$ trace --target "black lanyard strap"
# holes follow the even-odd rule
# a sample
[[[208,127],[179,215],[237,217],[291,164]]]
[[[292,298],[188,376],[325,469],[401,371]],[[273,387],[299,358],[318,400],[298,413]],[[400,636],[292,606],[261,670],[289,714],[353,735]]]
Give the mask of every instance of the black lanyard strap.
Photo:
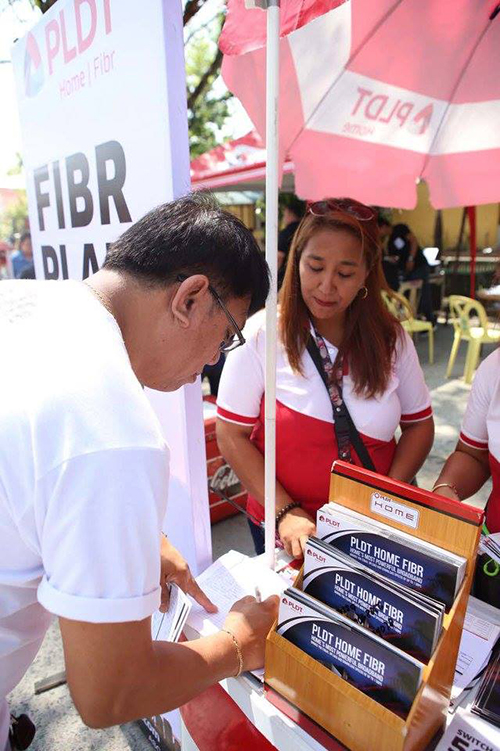
[[[310,333],[307,344],[307,350],[324,384],[331,402],[334,421],[334,428],[338,446],[341,447],[351,444],[365,469],[373,471],[377,471],[367,450],[351,417],[343,398],[340,399],[340,404],[335,405],[331,400],[328,379],[318,347],[312,335]],[[345,456],[339,455],[339,459],[350,460],[349,453]],[[342,397],[342,387],[337,382],[337,389]]]

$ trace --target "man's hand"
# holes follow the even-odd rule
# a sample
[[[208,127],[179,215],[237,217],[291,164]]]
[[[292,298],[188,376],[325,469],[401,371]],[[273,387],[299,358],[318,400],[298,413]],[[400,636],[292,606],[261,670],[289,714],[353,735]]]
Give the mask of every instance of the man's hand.
[[[275,594],[258,604],[254,597],[248,596],[243,598],[234,604],[225,620],[224,625],[236,638],[240,646],[242,653],[244,670],[255,670],[264,666],[265,644],[266,638],[278,613],[279,598]],[[235,653],[235,675],[237,668],[237,657]]]
[[[160,582],[162,592],[160,610],[162,612],[166,612],[169,606],[170,592],[170,584],[175,583],[186,593],[195,599],[207,612],[212,613],[217,612],[217,608],[204,593],[196,582],[190,571],[188,564],[179,552],[168,540],[163,534],[161,537],[161,577]]]
[[[299,558],[303,557],[305,546],[309,537],[315,534],[316,528],[313,518],[305,511],[301,508],[297,507],[288,512],[281,520],[278,526],[278,533],[287,553],[295,558]]]

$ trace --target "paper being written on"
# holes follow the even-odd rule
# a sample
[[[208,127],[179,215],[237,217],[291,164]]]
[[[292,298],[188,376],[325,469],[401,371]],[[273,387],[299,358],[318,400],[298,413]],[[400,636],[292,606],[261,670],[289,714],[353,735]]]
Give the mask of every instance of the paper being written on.
[[[197,583],[219,610],[216,614],[208,614],[198,603],[194,602],[187,622],[189,626],[201,636],[213,634],[222,628],[226,617],[235,602],[248,595],[255,596],[255,590],[258,586],[263,600],[273,594],[280,595],[287,585],[285,580],[258,560],[231,551],[219,559],[201,574],[197,579]]]

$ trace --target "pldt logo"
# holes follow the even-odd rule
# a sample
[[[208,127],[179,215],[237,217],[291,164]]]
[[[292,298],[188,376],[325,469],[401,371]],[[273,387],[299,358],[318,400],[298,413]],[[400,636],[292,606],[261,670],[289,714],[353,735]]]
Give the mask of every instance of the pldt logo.
[[[325,558],[317,552],[313,551],[309,548],[307,550],[307,554],[317,560],[323,563],[326,562],[326,558]]]
[[[288,598],[283,598],[282,602],[283,602],[284,605],[289,607],[298,612],[302,613],[303,611],[302,607],[294,602],[287,599]]]
[[[320,518],[321,521],[323,521],[327,524],[334,527],[339,527],[340,523],[337,521],[333,519],[328,516],[325,516]]]
[[[35,97],[40,91],[43,86],[45,79],[41,54],[38,44],[33,34],[31,32],[27,34],[25,50],[24,72],[25,93],[27,97]]]
[[[378,94],[367,88],[357,87],[358,98],[351,112],[351,116],[358,116],[370,121],[404,127],[414,135],[423,135],[429,127],[433,116],[433,107],[432,103],[427,104],[420,110],[416,112],[416,105],[414,101],[401,99],[385,94]]]

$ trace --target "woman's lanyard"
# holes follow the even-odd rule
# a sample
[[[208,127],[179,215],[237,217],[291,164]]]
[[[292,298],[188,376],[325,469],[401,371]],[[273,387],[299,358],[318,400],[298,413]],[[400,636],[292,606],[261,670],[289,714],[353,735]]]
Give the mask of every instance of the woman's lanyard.
[[[337,366],[332,361],[325,342],[322,336],[312,327],[315,341],[321,357],[323,367],[327,380],[327,387],[334,413],[344,404],[342,391],[343,375],[343,362],[341,357],[337,359]],[[337,432],[338,450],[339,457],[348,462],[352,462],[350,437],[348,431]]]

